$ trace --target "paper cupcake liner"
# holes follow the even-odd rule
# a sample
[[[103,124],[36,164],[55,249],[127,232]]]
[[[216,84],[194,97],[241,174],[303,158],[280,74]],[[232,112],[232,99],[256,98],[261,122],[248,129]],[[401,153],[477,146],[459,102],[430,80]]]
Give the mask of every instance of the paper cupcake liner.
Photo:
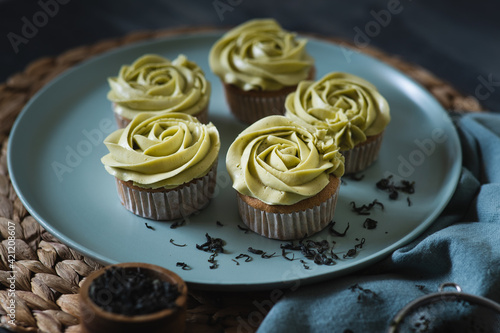
[[[284,105],[286,97],[290,92],[295,90],[295,87],[291,89],[283,89],[272,94],[263,91],[261,96],[257,95],[257,92],[247,92],[228,84],[224,84],[226,100],[233,115],[241,121],[250,124],[264,117],[272,115],[282,115],[285,113],[285,109]]]
[[[149,189],[132,186],[129,183],[116,179],[117,188],[121,203],[126,209],[139,216],[154,220],[173,220],[186,217],[202,209],[208,205],[214,193],[216,180],[216,164],[205,176],[194,180],[177,188],[165,190]]]
[[[285,101],[288,94],[294,92],[298,85],[287,87],[274,91],[257,91],[253,90],[247,91],[243,90],[236,86],[229,84],[223,83],[226,99],[232,114],[241,121],[246,123],[251,124],[262,118],[272,115],[285,115]],[[314,66],[311,68],[307,79],[309,80],[314,79],[316,71]]]
[[[125,128],[131,121],[131,119],[126,118],[114,111],[114,107],[113,106],[113,110],[115,118],[118,128]],[[209,120],[208,119],[208,105],[198,113],[194,115],[193,116],[197,118],[200,122],[204,124],[208,124]]]
[[[131,120],[122,116],[116,112],[114,112],[114,115],[116,123],[119,129],[120,128],[125,128],[131,121]]]
[[[357,144],[353,149],[341,152],[345,159],[345,174],[351,174],[359,172],[365,169],[377,160],[381,146],[383,137],[383,132],[370,139],[365,143]]]
[[[240,215],[244,223],[253,231],[265,237],[274,239],[287,240],[301,239],[305,236],[311,236],[325,228],[333,220],[340,185],[333,195],[319,205],[305,210],[289,213],[271,213],[253,207],[249,205],[242,199],[238,195],[238,206]]]

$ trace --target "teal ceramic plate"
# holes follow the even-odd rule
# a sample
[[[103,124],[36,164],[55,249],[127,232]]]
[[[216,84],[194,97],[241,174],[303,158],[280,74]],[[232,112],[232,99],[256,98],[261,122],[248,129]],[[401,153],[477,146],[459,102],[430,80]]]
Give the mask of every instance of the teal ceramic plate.
[[[391,105],[392,120],[387,129],[378,162],[365,171],[362,181],[347,180],[341,187],[335,218],[337,230],[343,231],[349,222],[350,227],[345,237],[332,236],[325,230],[312,238],[337,242],[334,251],[341,257],[334,266],[317,265],[307,259],[309,270],[299,261],[304,257],[298,252],[294,253],[296,260],[288,261],[281,256],[280,241],[267,239],[256,234],[243,232],[237,210],[235,193],[225,168],[225,154],[231,142],[244,127],[230,113],[226,105],[220,81],[209,71],[208,52],[221,33],[214,33],[187,35],[149,41],[121,48],[92,59],[66,72],[42,89],[26,106],[15,123],[10,137],[8,160],[13,185],[26,208],[50,233],[72,248],[105,264],[138,261],[152,263],[171,269],[192,285],[214,289],[256,289],[293,286],[312,283],[346,274],[375,263],[420,234],[431,224],[451,198],[459,178],[461,166],[461,152],[457,134],[445,111],[427,91],[400,72],[377,60],[323,40],[310,38],[308,49],[316,60],[318,78],[331,71],[345,71],[361,76],[375,84]],[[116,127],[106,94],[108,90],[107,77],[116,75],[121,65],[130,63],[145,53],[156,53],[172,59],[182,52],[202,67],[213,86],[210,105],[210,120],[218,127],[222,142],[218,171],[216,195],[209,207],[180,227],[171,229],[172,223],[150,221],[131,214],[120,205],[113,177],[106,173],[99,159],[108,151],[101,141]],[[394,180],[405,179],[415,182],[415,193],[409,196],[413,205],[408,205],[406,194],[395,200],[389,200],[387,193],[376,189],[375,182],[392,174]],[[218,269],[210,269],[209,254],[196,249],[196,245],[205,242],[205,233],[226,240],[225,253],[217,256]],[[351,211],[350,201],[360,204],[371,203],[375,198],[385,205],[385,211],[376,208],[369,217],[378,221],[377,228],[370,230],[361,227],[366,218]],[[365,243],[354,258],[342,259],[343,255],[364,237]],[[247,252],[248,246],[277,255],[267,260]],[[250,254],[254,259],[249,262],[232,260],[241,253]],[[176,262],[185,262],[191,270],[182,270]],[[170,243],[171,238],[176,244],[187,244],[181,248]],[[156,230],[145,227],[146,222]]]

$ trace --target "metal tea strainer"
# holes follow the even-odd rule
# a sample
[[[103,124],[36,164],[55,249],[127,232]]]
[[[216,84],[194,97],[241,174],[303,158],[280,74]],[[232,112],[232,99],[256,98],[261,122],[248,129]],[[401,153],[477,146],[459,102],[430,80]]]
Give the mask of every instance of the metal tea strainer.
[[[489,333],[500,332],[500,304],[494,302],[486,298],[464,293],[458,284],[448,282],[439,286],[438,292],[421,297],[411,302],[398,312],[391,322],[388,333],[405,333],[409,332],[420,333],[432,333],[436,332],[443,333],[480,332]],[[453,288],[455,291],[444,291],[448,288]]]

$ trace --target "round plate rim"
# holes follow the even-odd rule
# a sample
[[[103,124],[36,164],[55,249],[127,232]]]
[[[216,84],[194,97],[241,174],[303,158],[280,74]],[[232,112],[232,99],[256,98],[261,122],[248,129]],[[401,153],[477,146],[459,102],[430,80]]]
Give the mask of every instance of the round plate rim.
[[[117,53],[126,52],[127,50],[151,44],[170,42],[181,39],[204,36],[211,37],[215,35],[220,35],[224,32],[218,28],[204,32],[186,32],[132,43],[104,52],[68,69],[49,82],[30,98],[17,117],[11,130],[8,145],[7,162],[9,173],[13,187],[22,203],[30,214],[50,233],[63,243],[83,254],[103,263],[113,264],[118,262],[98,253],[63,235],[39,214],[27,200],[17,180],[17,172],[14,167],[15,161],[11,153],[17,142],[18,129],[22,124],[31,107],[38,99],[42,95],[60,80],[71,75],[83,67]],[[346,267],[339,271],[322,273],[311,277],[306,278],[310,284],[330,278],[334,278],[340,275],[345,275],[366,267],[380,260],[399,248],[407,244],[423,233],[434,221],[445,208],[447,204],[451,199],[460,178],[462,161],[462,153],[459,138],[455,127],[451,125],[452,144],[457,148],[456,162],[452,167],[450,180],[453,184],[448,187],[440,206],[427,216],[426,223],[421,223],[407,235],[378,252],[373,253],[355,265]],[[300,277],[282,282],[274,283],[265,282],[259,283],[237,283],[233,284],[223,283],[200,283],[187,281],[189,285],[200,289],[223,290],[256,290],[269,289],[282,286],[284,282],[291,283],[302,280]],[[386,63],[370,55],[362,53],[362,55],[392,69],[416,86],[429,97],[439,106],[439,111],[449,117],[446,111],[432,95],[421,85],[406,74]],[[329,37],[304,34],[307,38],[339,47],[343,47]]]

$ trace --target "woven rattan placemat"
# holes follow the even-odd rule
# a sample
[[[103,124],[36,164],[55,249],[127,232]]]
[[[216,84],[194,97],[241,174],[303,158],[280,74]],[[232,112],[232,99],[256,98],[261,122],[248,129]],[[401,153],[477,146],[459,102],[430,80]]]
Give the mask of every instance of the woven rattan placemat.
[[[101,266],[94,261],[81,255],[60,242],[42,228],[26,210],[17,196],[10,181],[7,166],[7,146],[9,133],[15,119],[27,101],[43,86],[65,70],[96,55],[129,43],[178,34],[202,32],[215,29],[204,27],[196,27],[133,33],[121,38],[104,40],[92,45],[77,47],[57,56],[38,59],[27,66],[25,70],[10,77],[0,85],[0,141],[2,145],[0,160],[0,302],[1,325],[17,332],[80,332],[79,324],[78,293],[80,284],[87,275]],[[253,332],[282,292],[278,291],[247,292],[213,292],[190,290],[187,320],[187,332]],[[392,56],[371,47],[358,48],[341,39],[327,38],[333,41],[380,59],[405,73],[417,81],[432,93],[446,110],[466,111],[481,111],[481,106],[474,97],[462,95],[450,85],[424,69],[408,63],[396,56]],[[10,277],[8,236],[15,225],[15,286],[16,326],[8,325]]]

